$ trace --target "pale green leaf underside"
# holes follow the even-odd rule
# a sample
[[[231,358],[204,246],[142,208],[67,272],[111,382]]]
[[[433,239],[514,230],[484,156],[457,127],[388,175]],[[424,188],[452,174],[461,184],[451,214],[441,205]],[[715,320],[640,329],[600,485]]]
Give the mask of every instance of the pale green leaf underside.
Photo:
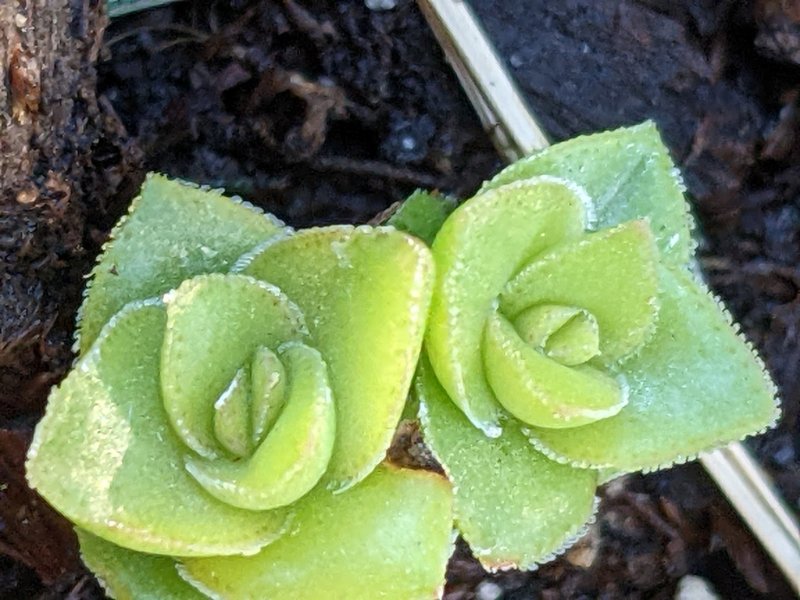
[[[303,317],[296,305],[277,288],[262,281],[238,274],[211,274],[196,277],[184,282],[175,290],[166,295],[167,325],[161,359],[161,387],[165,408],[175,431],[187,445],[202,456],[215,457],[223,454],[214,434],[214,404],[227,388],[239,369],[251,362],[257,349],[263,346],[274,350],[283,342],[306,339],[306,329]]]
[[[376,598],[391,600],[434,599],[443,584],[445,565],[451,551],[452,503],[450,485],[442,478],[432,473],[379,467],[367,478],[345,493],[333,495],[320,487],[299,502],[294,530],[256,555],[249,557],[228,557],[184,560],[181,571],[185,578],[214,597],[236,600],[268,598],[272,600],[342,600]]]
[[[440,381],[453,400],[464,412],[473,424],[492,437],[499,434],[500,409],[484,377],[481,356],[481,342],[485,323],[499,294],[511,277],[533,256],[558,243],[579,237],[584,231],[586,206],[582,197],[562,182],[548,178],[539,178],[508,185],[478,196],[456,209],[440,230],[433,245],[437,276],[426,339],[428,354]]]
[[[36,430],[27,465],[28,480],[56,509],[84,529],[121,546],[149,553],[200,556],[254,552],[283,533],[288,513],[284,511],[250,512],[221,503],[204,492],[186,471],[182,460],[187,450],[173,433],[162,405],[159,388],[160,353],[167,313],[159,302],[129,304],[113,318],[90,349],[50,397],[46,414]]]
[[[161,175],[150,174],[130,209],[130,213],[116,226],[93,274],[80,315],[79,324],[80,351],[86,352],[106,322],[128,302],[159,296],[188,278],[201,273],[227,271],[240,255],[281,230],[282,224],[251,206],[237,202],[216,192],[200,188],[194,185],[170,180]]]
[[[471,424],[450,400],[435,378],[427,360],[423,358],[415,383],[415,390],[420,402],[420,413],[425,440],[445,469],[454,486],[454,507],[457,526],[475,554],[486,567],[493,569],[512,567],[528,569],[549,559],[578,534],[592,515],[595,505],[596,472],[562,465],[548,459],[533,448],[512,421],[498,438],[488,438]]]
[[[629,385],[629,402],[617,416],[575,429],[554,431],[535,428],[531,430],[533,441],[546,452],[575,464],[608,467],[623,471],[655,469],[692,458],[699,453],[759,431],[773,424],[778,415],[774,386],[751,350],[735,332],[727,316],[705,288],[699,286],[691,275],[682,269],[665,267],[660,270],[661,308],[656,333],[639,354],[623,363],[620,368]]]
[[[654,124],[647,122],[637,126],[575,138],[555,145],[509,166],[483,186],[485,190],[539,175],[559,176],[584,187],[595,203],[597,228],[612,226],[632,219],[649,218],[659,247],[667,263],[675,265],[687,265],[693,256],[694,246],[691,236],[692,220],[682,193],[683,185]]]
[[[433,262],[429,251],[419,240],[390,228],[349,227],[340,226],[300,231],[294,235],[269,242],[242,265],[244,272],[278,286],[302,311],[315,346],[328,364],[337,412],[337,434],[332,458],[326,478],[331,487],[341,489],[360,481],[382,460],[400,418],[420,349],[432,286]]]
[[[204,488],[215,497],[232,505],[253,510],[267,510],[290,504],[311,490],[326,471],[332,452],[335,437],[336,415],[325,362],[316,350],[295,341],[278,348],[278,354],[286,368],[288,379],[286,405],[272,430],[251,457],[240,461],[218,460],[205,460],[191,455],[187,457],[187,468]]]
[[[122,548],[86,532],[77,530],[82,560],[98,578],[108,594],[116,600],[206,600],[207,596],[199,592],[184,581],[177,573],[175,560],[170,557],[146,554]]]

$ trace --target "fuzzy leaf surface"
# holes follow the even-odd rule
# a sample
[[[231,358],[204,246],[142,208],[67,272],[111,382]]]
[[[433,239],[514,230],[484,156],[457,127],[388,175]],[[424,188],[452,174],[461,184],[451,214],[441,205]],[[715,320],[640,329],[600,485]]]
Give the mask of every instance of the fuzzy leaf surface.
[[[513,415],[525,423],[549,428],[571,428],[616,414],[625,405],[627,398],[615,380],[604,373],[590,366],[567,367],[528,346],[504,317],[496,313],[488,318],[483,350],[487,378],[500,403]]]
[[[231,507],[205,494],[184,468],[183,459],[186,449],[172,430],[161,402],[159,379],[161,347],[166,324],[166,311],[160,302],[131,303],[113,318],[92,346],[50,398],[46,414],[37,428],[27,462],[28,481],[59,511],[82,528],[115,544],[148,553],[199,556],[254,552],[282,534],[286,526],[287,511],[252,512]]]
[[[437,276],[426,339],[428,355],[443,386],[475,426],[494,437],[500,433],[500,408],[483,374],[481,348],[484,325],[499,294],[511,277],[533,256],[555,244],[578,237],[583,233],[586,208],[581,197],[560,181],[543,178],[517,182],[482,194],[456,209],[441,228],[433,245]]]
[[[241,254],[283,229],[281,223],[251,206],[194,185],[171,180],[162,175],[150,174],[126,216],[118,223],[93,272],[79,319],[79,343],[81,352],[86,352],[106,322],[128,302],[159,296],[192,276],[203,273],[227,271]]]
[[[108,594],[116,600],[206,600],[207,596],[199,592],[188,584],[178,575],[174,558],[137,552],[120,547],[88,533],[77,530],[82,560],[95,574]]]
[[[332,494],[321,486],[298,503],[294,531],[255,555],[248,557],[227,557],[184,560],[181,570],[185,579],[211,596],[233,600],[263,598],[274,600],[343,600],[379,597],[388,600],[422,600],[436,597],[443,583],[445,566],[451,552],[452,502],[450,484],[439,476],[428,472],[379,467],[367,478],[344,494]]]
[[[549,559],[577,536],[593,514],[597,473],[587,469],[576,469],[550,460],[535,450],[513,422],[508,424],[499,438],[490,438],[474,427],[451,401],[436,379],[427,361],[423,358],[415,383],[415,390],[420,402],[420,413],[425,439],[444,468],[454,487],[454,508],[457,527],[483,565],[491,569],[514,567],[529,569]]]
[[[659,259],[650,230],[645,221],[637,220],[587,235],[575,242],[563,244],[531,262],[507,284],[500,296],[500,311],[512,319],[526,308],[542,304],[557,304],[577,307],[589,311],[598,322],[602,358],[607,362],[613,362],[638,348],[649,338],[656,326],[658,284],[656,270]]]
[[[219,456],[223,450],[216,441],[214,429],[214,404],[230,384],[242,365],[251,362],[254,353],[262,346],[275,349],[284,342],[305,340],[306,332],[303,316],[297,306],[278,289],[262,281],[238,274],[209,274],[195,277],[184,282],[175,290],[166,295],[167,324],[161,357],[161,387],[165,408],[175,431],[186,444],[201,456],[212,458]]]
[[[334,443],[336,421],[333,396],[329,384],[326,364],[317,350],[295,342],[283,345],[277,352],[285,363],[289,380],[285,407],[273,428],[251,457],[241,461],[207,460],[191,456],[187,457],[187,468],[208,492],[228,504],[253,510],[267,510],[290,504],[310,491],[324,474],[330,459]]]
[[[456,203],[453,199],[433,193],[417,190],[399,205],[397,209],[385,223],[389,225],[418,237],[430,246],[442,225],[451,212],[456,208]]]
[[[401,415],[419,353],[429,305],[434,272],[431,254],[421,241],[391,228],[375,228],[338,226],[303,230],[294,235],[268,242],[264,248],[249,257],[243,272],[278,286],[303,312],[313,343],[327,363],[336,406],[336,440],[326,480],[332,488],[343,489],[360,481],[382,460]]]
[[[596,228],[613,226],[633,219],[648,218],[665,261],[674,265],[686,265],[693,258],[694,246],[691,235],[692,221],[683,193],[684,185],[653,122],[646,122],[639,125],[575,138],[555,145],[509,166],[484,185],[484,191],[515,181],[541,175],[562,177],[583,187],[596,204]]]
[[[659,272],[661,309],[656,333],[638,354],[620,365],[619,370],[626,377],[629,387],[629,403],[614,417],[573,429],[554,431],[538,428],[531,428],[532,439],[546,453],[574,464],[607,467],[624,471],[656,469],[693,458],[697,454],[762,430],[773,424],[778,415],[774,386],[751,350],[736,333],[728,317],[708,291],[683,269],[663,267]]]

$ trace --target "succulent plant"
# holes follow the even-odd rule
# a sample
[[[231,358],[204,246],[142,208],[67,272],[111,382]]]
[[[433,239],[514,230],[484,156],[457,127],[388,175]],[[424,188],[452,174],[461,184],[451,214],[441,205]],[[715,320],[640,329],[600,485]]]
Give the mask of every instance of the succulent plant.
[[[433,281],[432,255],[423,243],[392,228],[336,226],[293,231],[252,207],[210,191],[151,175],[128,215],[117,227],[94,272],[80,315],[77,364],[51,396],[45,416],[37,427],[27,464],[29,482],[55,507],[79,527],[83,556],[116,598],[268,598],[370,597],[375,588],[394,599],[431,597],[440,586],[451,545],[451,487],[440,475],[380,465],[402,412],[420,350]]]
[[[694,273],[694,244],[681,181],[652,123],[572,140],[522,160],[504,170],[445,219],[432,244],[437,276],[421,366],[415,385],[425,439],[455,485],[455,522],[476,555],[488,568],[533,567],[566,547],[593,514],[596,483],[623,472],[657,470],[771,426],[778,416],[774,386],[757,357],[732,324],[729,315]],[[407,207],[396,222],[413,231],[418,220]]]
[[[390,227],[336,226],[293,231],[255,209],[211,191],[152,175],[98,261],[79,316],[78,361],[63,383],[53,392],[28,455],[28,481],[77,526],[84,559],[116,598],[429,598],[441,589],[454,523],[485,567],[534,567],[566,548],[595,513],[597,484],[622,473],[660,469],[773,425],[778,415],[774,384],[719,302],[696,276],[691,222],[679,177],[652,123],[565,142],[510,166],[460,206],[423,191],[413,194],[388,221]],[[448,477],[381,464],[402,414],[418,414],[425,440]]]

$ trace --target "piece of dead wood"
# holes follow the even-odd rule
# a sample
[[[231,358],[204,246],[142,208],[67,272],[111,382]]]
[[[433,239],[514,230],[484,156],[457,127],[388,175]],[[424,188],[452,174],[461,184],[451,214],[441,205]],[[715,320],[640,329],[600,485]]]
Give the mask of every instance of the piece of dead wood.
[[[84,248],[90,241],[85,230],[86,215],[105,212],[122,189],[127,196],[134,185],[130,165],[136,153],[126,144],[124,131],[112,114],[105,112],[97,102],[95,66],[106,23],[101,0],[74,2],[67,0],[13,0],[0,4],[0,415],[9,416],[41,407],[49,387],[62,375],[70,361],[72,319],[81,294],[74,271],[86,271],[90,265]]]

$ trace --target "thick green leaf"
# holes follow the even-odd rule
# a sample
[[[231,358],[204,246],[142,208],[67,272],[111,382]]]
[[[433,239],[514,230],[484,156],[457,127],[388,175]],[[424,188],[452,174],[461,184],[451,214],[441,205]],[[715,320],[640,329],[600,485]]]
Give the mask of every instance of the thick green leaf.
[[[587,208],[584,197],[563,183],[548,177],[514,183],[485,193],[460,206],[443,225],[433,245],[437,276],[426,339],[427,351],[438,378],[453,400],[474,424],[490,436],[500,434],[500,409],[484,377],[481,356],[481,341],[485,323],[499,294],[511,277],[535,255],[558,243],[576,238],[583,234]]]
[[[213,406],[213,427],[214,435],[223,448],[235,456],[241,458],[249,456],[252,451],[250,428],[250,380],[249,371],[241,367],[236,373],[228,386],[221,394]]]
[[[533,348],[540,350],[558,362],[569,366],[583,364],[600,354],[600,333],[596,317],[586,310],[568,306],[545,304],[538,304],[522,311],[514,320],[514,328],[522,339]]]
[[[187,469],[211,495],[229,504],[253,510],[267,510],[290,504],[310,491],[322,477],[328,465],[334,444],[336,421],[333,396],[330,389],[325,362],[317,351],[297,342],[290,342],[279,348],[278,354],[287,369],[288,381],[286,404],[274,427],[249,459],[237,461],[219,460],[206,460],[191,456],[187,456]]]
[[[632,221],[622,225],[587,235],[579,241],[562,245],[531,262],[508,283],[500,297],[500,311],[512,320],[525,309],[541,304],[555,304],[571,306],[587,310],[596,318],[600,329],[600,347],[604,361],[613,362],[638,348],[653,334],[658,312],[657,298],[658,284],[656,269],[658,258],[650,229],[644,221]]]
[[[693,258],[694,244],[691,236],[692,222],[683,194],[684,186],[677,170],[674,166],[654,124],[647,122],[637,126],[575,138],[555,145],[509,166],[483,186],[485,190],[535,176],[548,175],[562,177],[584,187],[596,205],[596,228],[613,226],[632,219],[649,218],[659,247],[668,263],[685,266]]]
[[[473,552],[488,569],[514,567],[528,569],[548,560],[579,535],[595,509],[596,471],[577,469],[551,461],[535,450],[512,422],[507,425],[500,437],[492,439],[473,427],[463,414],[450,400],[435,378],[427,361],[423,358],[415,384],[415,389],[421,404],[421,418],[425,440],[443,466],[454,486],[454,506],[457,525]]]
[[[45,416],[37,427],[27,462],[28,481],[60,512],[82,528],[113,543],[148,553],[198,556],[254,552],[283,534],[288,512],[282,511],[254,513],[222,504],[204,492],[184,469],[183,459],[186,449],[171,430],[159,393],[160,352],[166,323],[166,311],[159,302],[130,303],[108,323],[90,350],[86,352],[58,389],[52,391]]]
[[[224,454],[214,433],[214,406],[241,367],[249,366],[257,350],[263,346],[274,349],[284,342],[304,339],[307,331],[302,315],[296,305],[277,288],[254,278],[236,274],[213,274],[199,276],[186,281],[165,296],[167,311],[167,327],[161,357],[161,387],[165,408],[175,431],[185,444],[204,457],[214,458]]]
[[[177,572],[175,560],[169,557],[140,553],[117,546],[83,531],[77,530],[82,560],[94,573],[109,596],[118,600],[204,600],[208,597],[203,595],[180,578]]]
[[[150,174],[130,209],[129,215],[121,220],[111,233],[111,242],[105,248],[93,273],[79,319],[79,346],[82,353],[87,351],[106,322],[128,302],[157,296],[175,287],[185,279],[201,273],[227,271],[239,255],[283,229],[280,222],[249,205],[195,185],[170,180],[161,175]]]
[[[281,412],[286,400],[286,371],[277,355],[269,349],[264,347],[259,347],[254,354],[251,368],[252,386],[252,429],[253,443],[257,445],[271,429]]]
[[[417,190],[398,206],[396,210],[386,222],[386,224],[416,236],[423,240],[430,246],[445,220],[456,207],[456,203],[453,199],[424,191]]]
[[[682,269],[664,268],[660,271],[661,293],[661,309],[656,334],[639,354],[622,364],[621,370],[629,385],[629,403],[619,414],[608,419],[570,430],[531,429],[531,434],[536,445],[551,456],[579,465],[590,465],[628,471],[641,469],[650,470],[691,459],[699,453],[759,431],[773,424],[778,415],[773,384],[752,351],[736,333],[727,315],[705,288],[699,286],[693,277]]]
[[[298,503],[296,525],[293,532],[254,556],[185,560],[181,575],[212,597],[236,600],[268,598],[272,600],[345,600],[375,598],[404,600],[436,598],[443,584],[445,566],[452,549],[452,500],[449,482],[433,473],[380,466],[366,479],[346,493],[334,495],[320,487]]]
[[[294,235],[268,243],[265,248],[242,261],[244,272],[277,285],[301,308],[316,347],[328,365],[336,404],[337,436],[327,478],[331,486],[342,489],[363,479],[382,459],[401,415],[421,345],[433,281],[433,263],[430,252],[419,240],[390,228],[350,227],[341,226],[303,230]]]
[[[570,428],[606,418],[618,413],[628,400],[624,391],[614,379],[590,366],[582,365],[571,367],[563,365],[532,348],[522,340],[513,327],[503,316],[493,312],[487,323],[483,351],[487,379],[499,402],[513,415],[525,423],[542,427],[559,428]]]

